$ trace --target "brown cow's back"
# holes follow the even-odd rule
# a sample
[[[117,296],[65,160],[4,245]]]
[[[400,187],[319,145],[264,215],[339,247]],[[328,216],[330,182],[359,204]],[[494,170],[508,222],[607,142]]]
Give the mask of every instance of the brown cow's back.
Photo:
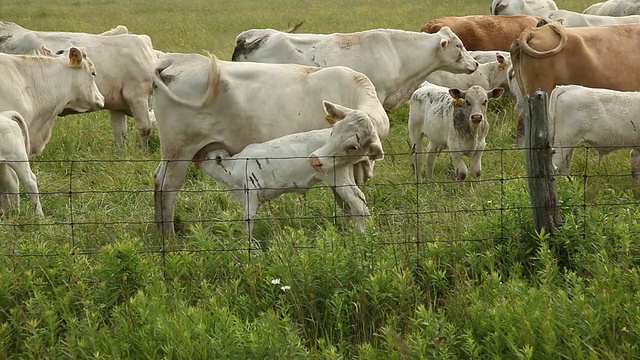
[[[423,32],[432,33],[437,32],[441,27],[448,26],[461,39],[466,49],[471,51],[482,50],[496,50],[509,51],[512,42],[526,29],[530,27],[535,27],[541,18],[536,16],[518,15],[473,15],[458,17],[452,16],[439,18],[431,21],[424,25],[422,29]]]
[[[567,33],[567,42],[564,48],[554,55],[545,57],[530,56],[521,46],[525,40],[533,50],[543,51],[555,48],[560,40],[560,36],[549,26],[527,29],[520,36],[511,53],[514,68],[520,78],[523,94],[532,94],[538,87],[549,94],[556,85],[567,85],[571,84],[624,91],[633,91],[640,90],[640,62],[637,49],[640,44],[640,24],[630,24],[599,27],[569,28],[560,28]]]

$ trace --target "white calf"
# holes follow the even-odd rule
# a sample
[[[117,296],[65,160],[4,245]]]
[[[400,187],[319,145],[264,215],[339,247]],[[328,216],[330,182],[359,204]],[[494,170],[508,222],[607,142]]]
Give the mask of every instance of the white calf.
[[[352,215],[358,231],[365,231],[364,218],[370,216],[365,200],[365,196],[356,185],[353,174],[353,164],[359,162],[365,157],[375,160],[383,158],[383,151],[376,129],[366,113],[324,101],[323,105],[328,115],[338,121],[330,128],[291,134],[262,143],[250,144],[232,157],[227,150],[216,150],[208,152],[207,159],[197,164],[200,169],[224,185],[239,202],[243,202],[245,206],[244,220],[246,233],[251,237],[254,218],[261,204],[287,192],[305,192],[314,185],[323,182],[331,185],[337,202],[341,205],[347,217]]]
[[[501,88],[495,88],[488,91],[478,86],[473,86],[466,91],[451,89],[431,84],[426,84],[414,92],[411,99],[408,128],[414,155],[414,166],[416,173],[416,180],[420,181],[422,162],[422,137],[426,136],[429,140],[426,156],[426,178],[431,180],[437,154],[448,147],[450,151],[457,178],[462,181],[467,177],[468,169],[462,158],[463,154],[471,157],[471,172],[479,179],[481,174],[481,161],[482,153],[486,145],[485,139],[490,127],[486,117],[488,98],[498,99],[505,90]]]
[[[559,173],[566,174],[570,173],[572,155],[574,147],[585,142],[595,147],[601,157],[613,151],[626,147],[633,147],[630,153],[632,173],[635,180],[640,169],[640,119],[638,115],[640,111],[640,92],[624,92],[606,89],[591,88],[575,85],[557,86],[551,93],[549,104],[549,120],[551,145],[555,150],[553,157],[554,166]]]
[[[28,154],[30,147],[30,140],[26,122],[22,116],[16,111],[2,111],[0,114],[0,212],[6,214],[10,209],[19,207],[18,182],[22,183],[32,202],[35,214],[44,217],[40,201],[36,178],[30,167]],[[8,179],[12,181],[4,181]]]
[[[498,52],[493,52],[493,61],[487,62],[476,60],[480,63],[477,70],[470,74],[456,74],[443,70],[439,70],[434,72],[428,76],[426,82],[437,85],[450,88],[456,88],[465,90],[474,85],[480,86],[486,89],[491,89],[497,87],[503,87],[508,86],[507,79],[507,69],[511,64],[510,57],[506,57]]]

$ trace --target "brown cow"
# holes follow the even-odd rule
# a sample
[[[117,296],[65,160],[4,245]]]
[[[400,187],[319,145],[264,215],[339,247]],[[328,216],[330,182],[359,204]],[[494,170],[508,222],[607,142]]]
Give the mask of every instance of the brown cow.
[[[632,24],[589,27],[565,28],[555,22],[544,26],[525,30],[513,44],[510,53],[514,71],[522,97],[533,94],[538,88],[550,95],[556,85],[568,85],[572,84],[595,88],[603,88],[622,91],[640,91],[640,63],[636,50],[640,41],[640,24]],[[517,142],[521,144],[524,134],[523,114],[521,111],[518,115],[518,127]]]
[[[512,43],[526,28],[535,27],[542,17],[523,15],[472,15],[459,17],[452,16],[439,18],[426,23],[422,28],[422,32],[432,33],[437,32],[441,27],[448,26],[461,39],[466,49],[470,51],[483,50],[494,50],[509,51]]]

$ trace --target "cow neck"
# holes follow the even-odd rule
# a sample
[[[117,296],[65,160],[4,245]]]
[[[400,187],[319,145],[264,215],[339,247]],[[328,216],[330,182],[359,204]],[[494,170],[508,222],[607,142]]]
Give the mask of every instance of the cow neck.
[[[419,87],[426,80],[427,76],[439,68],[438,64],[433,56],[439,50],[440,42],[440,35],[436,34],[405,32],[402,34],[410,34],[413,36],[396,36],[396,32],[391,32],[392,42],[402,65],[401,64],[400,78],[395,82],[401,86],[395,90],[400,100],[395,108],[390,110],[391,113],[408,101],[411,96]],[[424,54],[426,56],[415,58],[415,54]],[[425,54],[431,54],[432,58],[429,60]],[[417,46],[415,40],[419,40]]]
[[[32,100],[32,109],[33,113],[30,119],[45,119],[44,122],[52,120],[63,111],[66,105],[73,100],[71,88],[72,78],[73,74],[68,73],[69,66],[66,62],[66,57],[58,56],[60,57],[25,57],[21,61],[28,61],[36,66],[25,67],[33,69],[33,76],[24,78],[28,83],[28,87],[25,91]],[[30,123],[30,125],[42,126],[45,124],[38,124]]]

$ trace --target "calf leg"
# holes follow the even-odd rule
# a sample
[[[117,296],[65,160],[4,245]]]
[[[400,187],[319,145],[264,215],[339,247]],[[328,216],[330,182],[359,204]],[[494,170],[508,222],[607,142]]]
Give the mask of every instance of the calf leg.
[[[344,208],[349,208],[350,215],[354,222],[357,230],[361,232],[365,232],[365,219],[371,215],[366,204],[364,193],[354,184],[344,184],[341,186],[337,186],[335,189],[336,199],[340,198],[340,201],[345,204]]]
[[[468,173],[468,169],[464,161],[462,153],[451,148],[451,155],[457,179],[463,182],[466,178]]]
[[[471,159],[470,169],[472,174],[478,179],[480,179],[482,171],[481,166],[481,159],[486,145],[484,144],[480,144],[477,149],[473,152]]]
[[[37,179],[35,175],[32,171],[28,161],[26,153],[24,155],[24,161],[16,162],[10,164],[11,168],[14,170],[28,195],[30,197],[33,207],[33,209],[36,215],[42,217],[44,216],[41,205],[37,183]]]
[[[116,145],[119,148],[124,148],[124,138],[126,137],[127,129],[126,117],[124,113],[119,111],[110,111],[110,115],[111,119],[112,129]]]
[[[174,213],[178,192],[181,188],[186,178],[188,165],[189,161],[167,160],[162,160],[154,172],[154,181],[155,221],[159,229],[165,236],[170,237],[175,236],[174,221]]]
[[[246,194],[244,218],[244,226],[245,232],[250,240],[253,240],[253,227],[256,215],[259,210],[261,204],[256,191],[260,190],[255,190]]]
[[[427,146],[426,153],[426,180],[432,180],[433,176],[433,172],[435,165],[436,159],[440,149],[430,141]]]
[[[19,182],[16,174],[7,163],[0,163],[0,213],[6,214],[13,208],[18,208],[20,203],[19,190]]]
[[[638,149],[632,149],[630,152],[630,159],[632,171],[632,175],[634,183],[637,185],[638,183],[638,173],[640,170],[640,150]]]
[[[423,148],[422,141],[423,134],[418,130],[416,131],[409,128],[412,147],[411,152],[412,150],[413,156],[413,165],[415,173],[416,181],[419,182],[421,177],[422,161],[422,156],[423,156],[422,152]],[[429,166],[427,163],[427,167]]]

